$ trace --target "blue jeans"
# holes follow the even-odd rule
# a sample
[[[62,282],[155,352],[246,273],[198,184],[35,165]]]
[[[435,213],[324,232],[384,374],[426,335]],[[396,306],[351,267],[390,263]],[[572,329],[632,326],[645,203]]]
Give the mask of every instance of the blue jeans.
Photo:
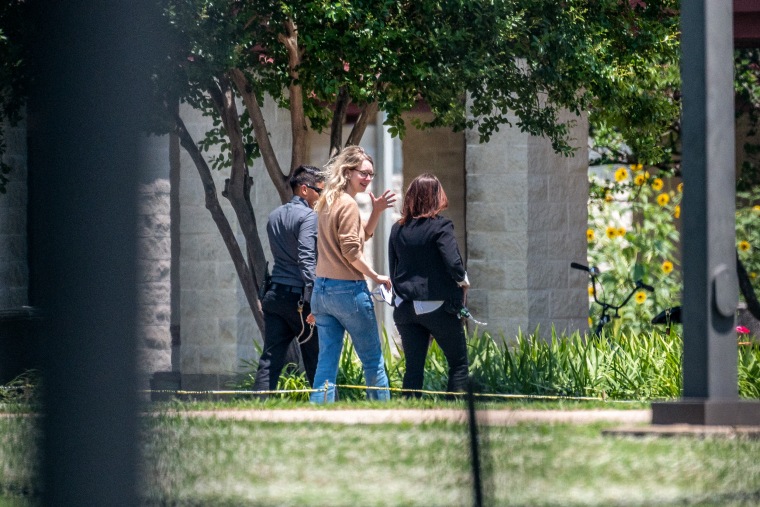
[[[341,280],[318,277],[315,281],[311,302],[312,313],[315,317],[319,339],[319,353],[313,388],[322,389],[327,381],[328,391],[313,392],[309,400],[314,403],[335,402],[335,386],[344,334],[348,332],[363,368],[366,385],[370,387],[389,387],[386,373],[372,297],[364,280]],[[368,389],[367,399],[387,401],[390,397],[388,389]]]

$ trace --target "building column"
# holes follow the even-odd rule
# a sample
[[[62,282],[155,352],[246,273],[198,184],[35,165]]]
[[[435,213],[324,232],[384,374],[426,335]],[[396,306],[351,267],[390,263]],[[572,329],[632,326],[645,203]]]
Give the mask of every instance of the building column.
[[[560,120],[575,120],[569,137],[576,140],[577,150],[572,158],[555,154],[548,140],[523,133],[516,127],[503,127],[493,135],[488,143],[480,144],[477,131],[468,131],[466,137],[466,209],[468,272],[472,286],[468,295],[468,305],[476,319],[489,323],[485,330],[495,337],[502,335],[509,342],[520,332],[532,333],[540,326],[540,336],[549,337],[552,326],[559,332],[587,331],[588,302],[586,277],[569,267],[572,261],[586,263],[587,240],[588,154],[586,143],[588,129],[587,118],[568,114]]]

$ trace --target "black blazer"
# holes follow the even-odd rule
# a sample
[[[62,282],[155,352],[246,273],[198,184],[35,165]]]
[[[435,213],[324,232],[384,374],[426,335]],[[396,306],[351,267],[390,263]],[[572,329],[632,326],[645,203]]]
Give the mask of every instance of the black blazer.
[[[402,225],[394,223],[389,240],[390,277],[396,294],[406,301],[462,301],[464,291],[457,284],[465,279],[466,274],[464,264],[455,239],[453,223],[449,218],[439,216],[432,218],[413,219]]]

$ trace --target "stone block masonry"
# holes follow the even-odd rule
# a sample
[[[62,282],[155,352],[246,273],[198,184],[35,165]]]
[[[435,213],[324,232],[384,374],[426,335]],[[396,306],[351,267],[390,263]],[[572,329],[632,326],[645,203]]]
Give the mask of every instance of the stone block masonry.
[[[501,128],[486,145],[478,143],[477,132],[468,132],[466,138],[466,206],[468,269],[472,286],[468,296],[470,308],[479,319],[488,322],[487,330],[495,337],[502,335],[509,342],[518,332],[533,333],[538,327],[541,336],[548,337],[552,327],[559,331],[587,330],[587,306],[586,279],[575,275],[569,267],[571,261],[585,262],[587,247],[585,233],[587,227],[588,157],[585,141],[588,127],[586,117],[563,117],[577,121],[569,136],[581,141],[574,157],[564,157],[554,153],[548,140],[527,135],[516,128]]]
[[[171,371],[171,335],[170,331],[171,319],[171,250],[169,201],[170,197],[170,185],[168,179],[158,178],[151,182],[141,184],[138,191],[137,249],[138,265],[137,287],[138,299],[138,318],[137,323],[138,335],[137,346],[140,389],[148,388],[149,375],[157,371]]]
[[[203,188],[194,164],[185,151],[180,151],[180,235],[179,284],[181,335],[179,366],[182,376],[182,387],[186,389],[215,389],[225,387],[226,382],[237,377],[246,362],[258,359],[257,344],[261,345],[263,341],[237,277],[236,271],[218,229],[205,205]],[[253,179],[252,200],[265,253],[271,259],[265,228],[269,212],[280,204],[279,198],[260,159],[255,161],[250,170]],[[234,213],[229,203],[221,194],[229,169],[212,171],[220,203],[245,253],[245,244]],[[196,142],[200,140],[209,126],[208,120],[199,113],[183,106],[182,115],[189,130]],[[264,107],[270,129],[289,133],[289,115],[277,114],[273,102],[267,101]],[[288,134],[271,137],[281,163],[289,161],[290,147]],[[215,156],[216,152],[208,152],[207,161]]]

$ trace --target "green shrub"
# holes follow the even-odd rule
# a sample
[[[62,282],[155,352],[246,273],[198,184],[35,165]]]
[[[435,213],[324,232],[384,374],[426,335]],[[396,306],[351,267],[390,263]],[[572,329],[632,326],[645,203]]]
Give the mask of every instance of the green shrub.
[[[640,289],[634,297],[620,312],[621,320],[615,323],[619,331],[640,333],[649,329],[651,319],[664,309],[679,304],[682,284],[677,254],[679,235],[676,223],[680,215],[682,188],[669,174],[661,172],[655,177],[641,165],[617,166],[613,180],[590,177],[589,226],[587,231],[589,264],[599,268],[602,272],[596,290],[599,299],[616,305],[620,304],[633,288],[637,279],[656,288],[653,294]],[[598,321],[600,309],[590,296],[590,323]]]

